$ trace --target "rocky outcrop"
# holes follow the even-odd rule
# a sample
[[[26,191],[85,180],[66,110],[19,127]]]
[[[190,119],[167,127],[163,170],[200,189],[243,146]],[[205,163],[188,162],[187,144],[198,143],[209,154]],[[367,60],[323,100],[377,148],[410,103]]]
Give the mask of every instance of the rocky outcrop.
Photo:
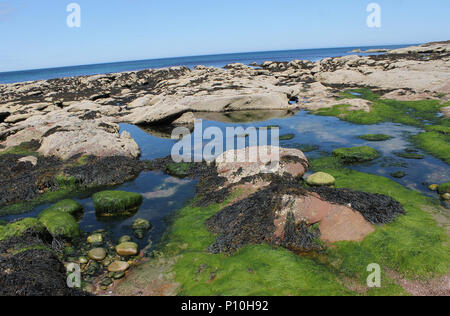
[[[450,43],[442,42],[390,51],[386,53],[369,56],[354,55],[325,59],[315,62],[295,60],[290,62],[279,62],[267,61],[258,66],[249,67],[241,64],[233,64],[220,68],[198,66],[193,70],[183,67],[69,78],[0,85],[0,144],[6,148],[34,139],[43,144],[40,152],[46,155],[55,155],[65,159],[77,153],[91,154],[98,156],[119,155],[137,158],[140,150],[127,134],[120,135],[116,124],[122,122],[146,125],[164,124],[175,122],[182,117],[182,121],[186,122],[185,113],[205,112],[216,113],[249,110],[279,110],[288,111],[301,108],[315,110],[341,104],[349,105],[348,110],[362,110],[367,112],[371,110],[371,102],[358,97],[342,99],[339,89],[354,87],[370,87],[381,92],[386,97],[402,100],[433,98],[447,98],[450,91],[449,77],[450,73]]]

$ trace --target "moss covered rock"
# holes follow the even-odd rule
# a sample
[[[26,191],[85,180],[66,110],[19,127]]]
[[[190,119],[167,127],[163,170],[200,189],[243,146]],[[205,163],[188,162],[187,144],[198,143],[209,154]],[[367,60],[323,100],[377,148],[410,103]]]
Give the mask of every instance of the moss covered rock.
[[[13,237],[20,237],[25,232],[30,229],[33,229],[38,232],[45,232],[45,227],[37,219],[33,218],[25,218],[25,219],[12,223],[5,226],[0,226],[0,240],[6,240]]]
[[[139,239],[145,238],[144,237],[145,235],[152,226],[149,221],[145,220],[146,219],[139,218],[134,221],[132,227],[134,235]]]
[[[127,216],[136,213],[142,203],[143,199],[141,195],[136,193],[120,191],[103,191],[93,195],[93,199],[95,208],[97,215],[104,216]]]
[[[316,186],[331,186],[335,184],[336,180],[334,177],[327,173],[322,172],[318,172],[308,177],[307,182],[309,185]]]
[[[392,139],[392,137],[388,135],[382,134],[366,134],[368,135],[363,135],[358,137],[360,138],[367,141],[384,141]]]
[[[83,206],[79,203],[73,200],[67,199],[66,200],[62,200],[53,205],[46,209],[46,211],[56,211],[70,214],[71,215],[75,215],[81,213],[83,210]]]
[[[442,194],[449,193],[450,193],[450,182],[449,182],[439,185],[438,190],[439,194],[444,195]]]
[[[343,162],[348,163],[353,163],[369,161],[376,159],[380,157],[380,153],[376,150],[370,147],[366,146],[361,147],[343,148],[339,148],[333,151],[333,155],[340,158]]]
[[[38,217],[39,221],[45,226],[52,236],[57,237],[62,237],[68,239],[72,239],[80,236],[80,228],[74,217],[70,214],[58,211],[52,211],[44,210]]]
[[[189,169],[190,165],[191,164],[182,162],[183,163],[173,163],[168,165],[167,168],[167,173],[172,176],[181,178],[186,177],[190,174],[188,173]]]

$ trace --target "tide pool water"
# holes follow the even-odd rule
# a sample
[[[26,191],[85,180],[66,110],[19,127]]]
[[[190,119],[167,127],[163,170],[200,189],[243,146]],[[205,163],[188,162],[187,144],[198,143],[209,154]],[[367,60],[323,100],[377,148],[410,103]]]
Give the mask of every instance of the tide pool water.
[[[306,153],[308,159],[329,155],[335,149],[339,147],[370,146],[378,150],[383,155],[372,162],[350,165],[349,168],[368,173],[384,176],[408,188],[436,198],[436,194],[428,190],[427,186],[432,183],[442,183],[450,179],[450,168],[442,161],[419,151],[425,158],[421,160],[413,160],[397,157],[395,153],[414,146],[409,141],[409,135],[419,133],[421,129],[394,123],[383,123],[375,125],[357,125],[334,118],[312,115],[305,111],[283,115],[278,111],[266,111],[263,116],[260,111],[246,111],[226,115],[222,113],[209,113],[199,114],[203,119],[201,125],[197,124],[196,128],[204,130],[210,127],[217,127],[222,131],[226,142],[226,127],[264,127],[270,125],[280,126],[280,135],[293,134],[291,139],[279,142],[282,147],[297,147],[304,148],[306,144],[314,150]],[[136,218],[143,218],[149,220],[155,228],[142,240],[133,239],[143,248],[151,242],[153,246],[157,245],[167,227],[167,218],[184,205],[195,195],[196,179],[177,179],[161,173],[143,172],[138,178],[113,189],[142,193],[144,201],[137,214],[127,219],[110,219],[106,221],[96,217],[92,199],[88,196],[77,200],[85,206],[85,212],[80,224],[82,229],[87,232],[103,229],[110,231],[117,241],[122,235],[132,235],[131,225]],[[121,131],[128,131],[140,146],[143,160],[169,156],[176,141],[169,138],[170,134],[150,130],[127,124],[121,124]],[[382,133],[392,136],[390,140],[379,142],[370,142],[360,139],[359,135]],[[25,217],[34,217],[50,205],[42,205],[27,214],[3,217],[4,220],[12,220]],[[406,176],[401,179],[392,178],[390,174],[398,171],[406,172]],[[205,146],[210,140],[203,140],[200,146]]]

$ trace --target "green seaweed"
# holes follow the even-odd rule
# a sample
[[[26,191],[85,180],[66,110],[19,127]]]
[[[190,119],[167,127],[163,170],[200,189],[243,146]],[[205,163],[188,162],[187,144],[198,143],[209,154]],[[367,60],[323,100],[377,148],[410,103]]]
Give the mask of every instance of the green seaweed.
[[[446,182],[448,183],[444,183],[438,186],[438,190],[439,194],[441,194],[450,193],[450,182]]]
[[[363,135],[358,137],[360,138],[367,141],[372,141],[376,142],[380,141],[384,141],[392,139],[392,136],[387,135],[383,134],[366,134],[368,135]]]
[[[92,196],[96,212],[103,216],[120,216],[129,215],[135,213],[139,208],[143,201],[143,199],[141,195],[137,193],[121,191],[103,191],[96,193]]]
[[[167,170],[168,174],[175,177],[183,178],[188,176],[189,174],[188,172],[191,164],[183,162],[181,163],[172,163],[168,165]]]
[[[412,140],[415,145],[420,148],[434,156],[442,160],[448,164],[450,164],[450,137],[448,134],[444,134],[437,132],[423,132],[425,133],[420,133],[416,135],[412,136]]]
[[[295,134],[283,134],[285,135],[281,135],[279,138],[280,141],[285,141],[290,140],[294,138],[295,138]]]
[[[35,218],[26,218],[19,221],[12,223],[0,227],[0,241],[9,239],[9,238],[22,236],[23,233],[32,228],[37,231],[44,231],[45,229],[43,225]]]
[[[39,214],[38,218],[41,223],[45,226],[52,236],[57,237],[61,237],[71,239],[79,237],[81,231],[79,226],[74,217],[68,213],[66,213],[56,210],[45,210]]]
[[[73,200],[69,199],[65,199],[58,202],[46,209],[46,211],[57,211],[67,213],[71,215],[74,215],[83,211],[83,206],[79,203]]]
[[[345,163],[355,163],[362,162],[371,161],[380,157],[380,153],[376,150],[370,147],[366,146],[360,146],[362,147],[340,148],[333,150],[333,155],[341,159]]]

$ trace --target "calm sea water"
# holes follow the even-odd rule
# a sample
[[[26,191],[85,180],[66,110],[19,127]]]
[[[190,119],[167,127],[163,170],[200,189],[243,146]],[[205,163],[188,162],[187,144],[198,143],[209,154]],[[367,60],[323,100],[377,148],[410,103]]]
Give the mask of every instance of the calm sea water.
[[[388,46],[349,47],[337,48],[313,49],[279,51],[242,53],[198,56],[157,59],[98,64],[54,68],[0,73],[0,83],[9,83],[60,78],[66,77],[90,75],[140,70],[152,68],[162,68],[174,66],[184,66],[192,68],[198,65],[221,67],[231,63],[240,63],[249,64],[254,62],[261,63],[265,61],[289,61],[297,59],[315,61],[323,59],[323,58],[350,55],[352,50],[357,49],[368,50],[366,49],[383,48],[392,49],[406,47],[412,45],[392,45]],[[360,55],[367,55],[362,52]]]

